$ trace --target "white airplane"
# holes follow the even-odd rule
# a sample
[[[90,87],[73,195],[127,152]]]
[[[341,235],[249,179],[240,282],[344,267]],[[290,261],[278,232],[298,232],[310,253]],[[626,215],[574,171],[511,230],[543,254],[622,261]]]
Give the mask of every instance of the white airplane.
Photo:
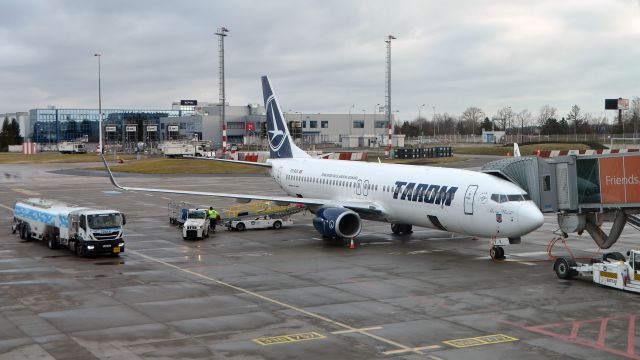
[[[270,168],[271,176],[289,196],[253,195],[130,187],[120,186],[115,180],[105,160],[103,159],[113,185],[123,190],[234,198],[242,202],[253,200],[267,200],[282,203],[299,203],[307,205],[314,214],[313,225],[325,237],[352,239],[361,233],[361,219],[390,222],[393,234],[410,234],[414,225],[479,237],[509,239],[509,243],[520,243],[520,237],[540,227],[544,223],[543,215],[524,190],[512,183],[488,174],[467,170],[436,167],[332,160],[313,158],[296,146],[291,137],[277,99],[266,76],[262,76],[262,82],[267,121],[270,158],[266,163],[259,163],[217,159],[210,160],[243,163]],[[491,255],[499,258],[504,256],[504,249],[493,247]]]

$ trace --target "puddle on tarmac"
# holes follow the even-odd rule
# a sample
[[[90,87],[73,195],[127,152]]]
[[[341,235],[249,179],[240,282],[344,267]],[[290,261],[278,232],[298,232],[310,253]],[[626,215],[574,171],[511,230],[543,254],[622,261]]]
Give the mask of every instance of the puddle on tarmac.
[[[97,262],[93,264],[97,265],[121,265],[125,264],[125,261],[123,260],[115,260],[113,261]]]
[[[43,256],[42,259],[53,258],[71,257],[74,255],[68,254],[65,255],[55,255]]]

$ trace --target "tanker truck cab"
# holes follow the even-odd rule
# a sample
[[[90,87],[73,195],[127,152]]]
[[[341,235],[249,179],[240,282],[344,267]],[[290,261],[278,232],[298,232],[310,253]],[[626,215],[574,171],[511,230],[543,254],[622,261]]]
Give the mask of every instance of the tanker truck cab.
[[[103,210],[76,206],[56,201],[33,198],[16,202],[14,210],[14,221],[12,227],[14,233],[18,232],[21,239],[26,240],[41,240],[46,242],[48,247],[52,249],[59,247],[67,247],[79,256],[105,254],[117,255],[124,251],[123,227],[126,223],[125,215],[115,210]]]
[[[118,254],[124,251],[123,230],[123,226],[127,223],[124,214],[110,210],[80,210],[69,215],[70,233],[68,246],[73,251],[80,255],[103,254]]]

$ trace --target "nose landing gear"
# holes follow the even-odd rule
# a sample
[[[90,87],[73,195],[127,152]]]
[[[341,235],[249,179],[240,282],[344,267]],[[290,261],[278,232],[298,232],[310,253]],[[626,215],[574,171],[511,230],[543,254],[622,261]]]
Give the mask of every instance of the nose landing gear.
[[[504,248],[500,246],[492,246],[489,251],[489,254],[492,260],[501,260],[505,259],[505,257]]]

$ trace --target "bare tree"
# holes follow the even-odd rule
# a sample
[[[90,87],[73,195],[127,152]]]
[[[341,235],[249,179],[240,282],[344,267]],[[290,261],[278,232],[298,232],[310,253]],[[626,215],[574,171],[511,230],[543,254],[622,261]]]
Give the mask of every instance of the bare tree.
[[[529,126],[531,124],[532,116],[531,112],[527,109],[522,110],[516,114],[516,119],[518,123],[516,126],[519,125],[521,129],[522,135],[524,135],[524,128]]]
[[[476,107],[469,107],[461,114],[461,120],[465,125],[466,130],[472,134],[476,134],[476,126],[485,116],[484,112],[480,108]]]
[[[639,124],[640,120],[640,97],[637,97],[637,96],[632,99],[630,108],[629,110],[634,131],[634,138],[638,137]]]
[[[512,125],[512,121],[514,117],[514,115],[513,111],[510,106],[507,106],[502,108],[498,110],[495,116],[495,120],[496,118],[501,124],[502,129],[506,131]]]
[[[577,135],[578,131],[582,126],[583,120],[584,120],[580,107],[576,104],[577,105],[573,105],[570,111],[567,115],[567,120],[573,124],[574,132],[575,135],[577,139]]]
[[[557,117],[557,109],[548,105],[545,105],[540,108],[538,118],[538,125],[541,127],[545,126],[546,123],[551,119],[556,119]]]

